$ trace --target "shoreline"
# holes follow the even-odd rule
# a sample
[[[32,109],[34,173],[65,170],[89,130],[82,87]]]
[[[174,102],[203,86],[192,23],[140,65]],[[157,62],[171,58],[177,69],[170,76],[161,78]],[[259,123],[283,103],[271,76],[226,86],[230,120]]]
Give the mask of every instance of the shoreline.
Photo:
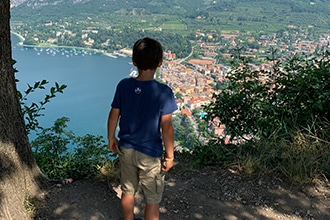
[[[130,52],[130,50],[125,48],[118,51],[115,51],[111,53],[109,52],[98,49],[87,48],[83,47],[67,46],[60,46],[51,44],[49,45],[27,45],[23,44],[23,42],[25,39],[24,37],[16,32],[12,31],[9,32],[19,38],[19,42],[18,45],[21,46],[27,47],[42,48],[55,48],[72,49],[85,50],[94,52],[99,53],[105,56],[113,58],[117,58],[119,56],[125,57],[127,56],[131,57],[132,55]]]
[[[23,45],[22,41],[26,40],[25,39],[24,37],[16,32],[12,31],[9,32],[12,34],[13,34],[19,38],[20,40],[19,44],[22,45]]]

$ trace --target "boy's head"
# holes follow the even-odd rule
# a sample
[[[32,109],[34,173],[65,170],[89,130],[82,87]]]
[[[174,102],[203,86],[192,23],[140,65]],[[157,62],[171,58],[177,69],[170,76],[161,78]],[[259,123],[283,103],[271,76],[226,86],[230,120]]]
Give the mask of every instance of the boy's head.
[[[161,66],[163,58],[163,52],[161,44],[157,41],[151,38],[145,37],[147,38],[140,39],[136,41],[133,47],[133,53],[132,57],[133,63],[138,69],[144,70],[151,69],[155,69],[160,66]]]

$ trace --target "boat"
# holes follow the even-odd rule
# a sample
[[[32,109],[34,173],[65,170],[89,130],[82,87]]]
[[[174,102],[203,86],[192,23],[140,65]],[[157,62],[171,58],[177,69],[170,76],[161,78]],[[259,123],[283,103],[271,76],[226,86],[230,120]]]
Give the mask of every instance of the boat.
[[[118,57],[116,56],[112,53],[105,53],[103,54],[109,57],[116,58]]]

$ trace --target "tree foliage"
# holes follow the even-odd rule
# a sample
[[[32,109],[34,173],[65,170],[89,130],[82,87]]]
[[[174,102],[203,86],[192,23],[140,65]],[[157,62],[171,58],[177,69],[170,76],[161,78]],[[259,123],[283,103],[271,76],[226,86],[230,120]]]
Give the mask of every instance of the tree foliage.
[[[194,129],[191,119],[186,116],[187,115],[180,114],[176,114],[174,118],[173,119],[173,123],[175,130],[175,139],[179,144],[181,146],[187,149],[192,149],[200,145],[200,142]]]
[[[61,179],[66,178],[81,179],[93,176],[95,176],[99,169],[107,162],[115,158],[108,149],[104,141],[102,136],[96,136],[88,134],[83,136],[76,137],[73,132],[66,129],[69,119],[65,117],[56,120],[51,128],[44,128],[37,134],[37,138],[31,142],[32,148],[38,165],[43,173],[50,179]]]
[[[39,124],[38,118],[42,116],[43,116],[42,111],[45,110],[45,105],[51,101],[51,99],[55,98],[56,97],[56,93],[63,93],[63,90],[68,86],[64,84],[60,85],[56,82],[54,86],[49,89],[49,94],[46,94],[43,100],[39,102],[38,103],[34,102],[28,104],[27,99],[28,95],[36,91],[37,90],[44,90],[46,89],[45,84],[46,86],[49,82],[45,79],[40,81],[35,82],[33,86],[32,86],[28,84],[28,88],[22,93],[23,92],[18,91],[18,95],[20,102],[26,125],[26,130],[29,135],[30,131],[42,128]],[[20,81],[16,79],[16,82]]]
[[[330,104],[330,72],[329,51],[311,55],[297,54],[292,57],[278,59],[274,50],[269,61],[274,67],[268,71],[255,71],[250,68],[248,59],[238,56],[234,57],[232,64],[233,69],[227,76],[229,83],[227,88],[213,96],[214,100],[203,109],[207,112],[207,121],[217,118],[226,126],[225,132],[226,138],[230,137],[231,143],[226,143],[223,138],[211,139],[205,147],[195,149],[195,156],[200,164],[228,164],[237,163],[242,170],[249,173],[264,170],[277,170],[298,182],[303,182],[313,177],[323,175],[330,178],[330,167],[329,163],[330,153],[330,120],[329,116]]]
[[[330,91],[330,75],[329,52],[327,51],[322,54],[317,54],[312,56],[302,55],[296,55],[287,59],[276,59],[274,50],[273,57],[268,60],[273,64],[273,68],[268,71],[258,71],[252,70],[249,66],[249,59],[238,55],[232,62],[232,69],[227,77],[230,83],[227,88],[218,94],[212,97],[216,100],[208,105],[205,109],[208,114],[208,120],[219,118],[222,123],[226,125],[226,134],[232,137],[238,137],[246,139],[247,134],[251,139],[268,137],[275,132],[283,135],[290,129],[303,129],[314,121],[329,121],[329,113],[330,107],[329,103]]]
[[[103,166],[114,158],[108,149],[102,136],[96,136],[88,134],[83,136],[76,137],[75,133],[66,129],[69,118],[63,117],[56,120],[51,128],[43,128],[39,123],[38,119],[43,116],[42,112],[45,108],[46,104],[50,102],[51,99],[55,98],[57,93],[62,93],[67,86],[64,84],[60,85],[55,82],[55,86],[50,87],[49,94],[45,95],[43,100],[39,102],[34,102],[30,103],[28,99],[30,95],[38,90],[45,90],[48,83],[46,80],[36,81],[33,86],[28,84],[28,88],[24,91],[24,95],[18,90],[18,95],[22,110],[26,123],[26,128],[27,132],[35,131],[37,133],[35,139],[31,141],[32,150],[36,161],[40,169],[45,176],[50,179],[61,179],[68,178],[81,179],[96,175],[97,173]]]

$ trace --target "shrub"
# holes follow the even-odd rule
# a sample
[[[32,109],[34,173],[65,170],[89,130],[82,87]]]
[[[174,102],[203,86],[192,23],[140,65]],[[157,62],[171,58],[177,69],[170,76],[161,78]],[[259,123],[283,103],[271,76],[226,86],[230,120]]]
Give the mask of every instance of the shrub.
[[[96,136],[88,134],[84,136],[76,137],[72,131],[66,130],[69,118],[63,117],[56,120],[51,128],[44,128],[40,126],[38,118],[43,116],[42,112],[45,108],[45,106],[51,99],[55,98],[57,93],[62,93],[67,86],[64,84],[60,85],[57,83],[49,89],[49,94],[45,95],[43,100],[39,102],[33,102],[27,105],[27,97],[38,90],[44,90],[49,81],[44,80],[35,82],[33,86],[28,84],[28,88],[23,93],[18,90],[18,95],[26,124],[27,134],[31,131],[37,131],[37,138],[31,142],[32,149],[37,163],[42,172],[50,179],[57,179],[70,178],[79,179],[97,175],[102,171],[101,175],[107,175],[107,178],[114,179],[115,168],[113,164],[114,155],[108,150],[102,136]],[[14,65],[17,62],[13,61]]]
[[[50,179],[59,179],[68,178],[81,179],[96,175],[98,171],[102,168],[103,164],[110,163],[114,157],[107,148],[102,136],[96,136],[88,134],[84,136],[76,137],[73,132],[66,130],[68,118],[65,117],[57,119],[52,128],[43,128],[39,134],[38,132],[36,139],[31,142],[32,148],[38,165],[43,173]]]
[[[316,175],[324,175],[329,178],[329,160],[330,150],[329,146],[330,78],[330,54],[327,50],[323,53],[312,55],[298,54],[288,59],[275,59],[276,51],[273,51],[273,58],[269,59],[273,64],[272,70],[260,71],[251,70],[248,58],[237,56],[232,63],[232,70],[227,77],[229,81],[228,87],[219,93],[213,95],[214,100],[203,109],[207,114],[207,122],[216,118],[226,125],[225,134],[231,137],[232,143],[225,145],[222,139],[213,139],[204,147],[195,149],[197,159],[202,163],[213,161],[219,164],[229,164],[234,162],[247,165],[255,170],[266,169],[271,170],[275,168],[295,180],[301,182]],[[213,150],[203,151],[209,148]]]

